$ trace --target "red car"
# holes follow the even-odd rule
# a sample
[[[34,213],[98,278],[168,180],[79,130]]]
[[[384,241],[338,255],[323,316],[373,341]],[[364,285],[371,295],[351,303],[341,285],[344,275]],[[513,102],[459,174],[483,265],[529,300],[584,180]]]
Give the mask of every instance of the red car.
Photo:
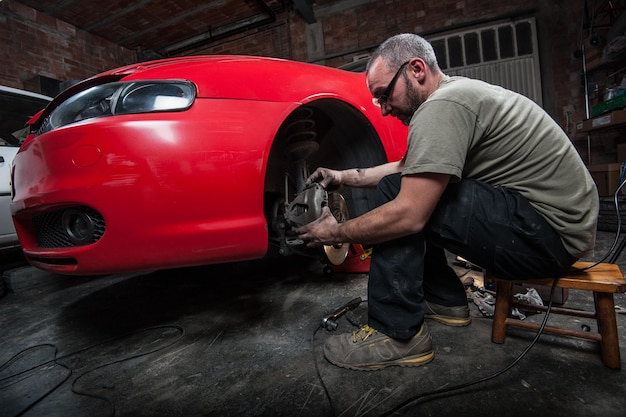
[[[365,167],[401,158],[406,148],[406,127],[394,118],[383,118],[367,89],[364,74],[286,60],[245,56],[201,56],[158,60],[115,69],[80,82],[58,95],[37,118],[30,121],[32,133],[16,154],[12,176],[13,192],[11,211],[24,254],[33,266],[58,273],[86,275],[148,270],[255,259],[271,255],[311,254],[297,237],[292,229],[316,218],[324,205],[328,205],[340,221],[372,209],[372,190],[343,189],[331,194],[317,187],[305,187],[304,178],[318,165],[338,168]],[[347,247],[326,247],[322,253],[335,265],[345,259]]]

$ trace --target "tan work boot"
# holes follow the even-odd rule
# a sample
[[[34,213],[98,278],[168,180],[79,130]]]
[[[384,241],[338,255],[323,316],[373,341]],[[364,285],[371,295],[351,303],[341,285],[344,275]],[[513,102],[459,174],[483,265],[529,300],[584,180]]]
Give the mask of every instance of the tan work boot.
[[[355,370],[375,370],[384,368],[388,366],[401,366],[406,367],[422,365],[431,361],[434,357],[432,346],[432,339],[427,327],[424,323],[419,332],[411,338],[406,340],[391,338],[366,325],[351,334],[334,335],[328,338],[324,348],[324,355],[328,361],[338,366]]]
[[[471,322],[471,318],[468,305],[448,307],[426,301],[426,307],[425,318],[432,319],[447,325],[452,326],[460,327],[469,325]]]

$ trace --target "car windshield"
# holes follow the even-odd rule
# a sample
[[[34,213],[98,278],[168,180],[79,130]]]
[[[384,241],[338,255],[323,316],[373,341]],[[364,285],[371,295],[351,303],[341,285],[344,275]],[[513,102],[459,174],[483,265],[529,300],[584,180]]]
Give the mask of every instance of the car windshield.
[[[0,146],[19,146],[23,141],[28,133],[28,129],[25,126],[28,120],[47,105],[51,98],[38,94],[28,92],[7,87],[0,86]]]

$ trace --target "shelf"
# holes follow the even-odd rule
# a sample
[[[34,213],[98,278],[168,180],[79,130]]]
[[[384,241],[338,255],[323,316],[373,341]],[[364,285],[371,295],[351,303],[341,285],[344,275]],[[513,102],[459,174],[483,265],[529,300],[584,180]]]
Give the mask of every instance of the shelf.
[[[588,132],[611,128],[626,125],[626,109],[623,108],[598,116],[579,122],[576,125],[577,132]]]

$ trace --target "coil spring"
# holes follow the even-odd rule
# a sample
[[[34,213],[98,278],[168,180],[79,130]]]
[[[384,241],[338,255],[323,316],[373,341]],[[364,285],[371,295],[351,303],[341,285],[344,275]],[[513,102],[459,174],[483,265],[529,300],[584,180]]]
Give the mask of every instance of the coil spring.
[[[290,157],[297,160],[305,159],[319,149],[319,144],[317,141],[317,133],[315,130],[315,122],[313,118],[313,111],[311,108],[301,107],[294,112],[292,116],[295,119],[286,126],[286,134],[287,146],[286,150]]]

